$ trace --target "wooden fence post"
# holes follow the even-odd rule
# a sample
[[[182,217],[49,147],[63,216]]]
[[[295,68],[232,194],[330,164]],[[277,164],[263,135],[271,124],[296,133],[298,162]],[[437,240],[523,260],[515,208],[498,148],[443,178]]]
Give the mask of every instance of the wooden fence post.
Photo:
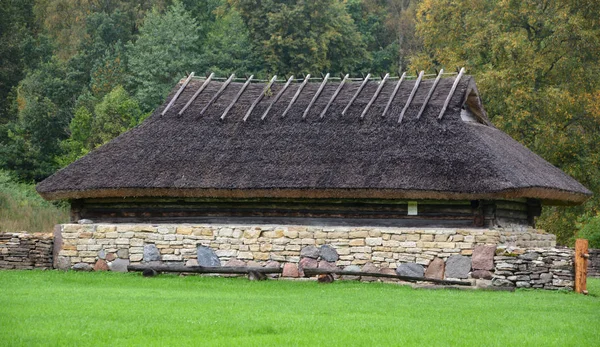
[[[587,262],[589,257],[588,250],[588,240],[584,239],[577,239],[575,246],[575,292],[580,293],[587,294],[586,284],[587,274]]]

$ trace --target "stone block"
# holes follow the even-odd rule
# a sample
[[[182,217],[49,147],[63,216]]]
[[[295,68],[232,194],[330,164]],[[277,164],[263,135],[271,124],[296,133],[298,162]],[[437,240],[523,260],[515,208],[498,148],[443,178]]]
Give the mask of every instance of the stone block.
[[[403,263],[398,266],[395,271],[397,275],[401,276],[422,277],[423,277],[424,273],[424,268],[422,265],[415,263]]]
[[[328,262],[334,262],[338,260],[339,259],[339,255],[335,248],[329,245],[324,245],[319,248],[319,254],[320,258]]]
[[[496,249],[496,245],[478,245],[473,249],[472,260],[472,268],[475,270],[494,270],[494,257]]]
[[[365,238],[369,236],[369,235],[368,231],[364,230],[360,230],[358,231],[350,231],[349,234],[349,238],[353,239],[356,238]]]
[[[424,274],[424,277],[438,279],[442,279],[444,278],[445,268],[445,263],[443,259],[439,258],[434,258],[429,264]]]
[[[466,256],[458,255],[453,255],[447,258],[446,264],[445,273],[446,278],[455,278],[462,279],[467,278],[469,273],[471,269],[471,258]]]
[[[109,267],[107,263],[104,259],[99,259],[95,264],[93,268],[94,271],[108,271],[109,269]]]
[[[221,265],[219,258],[216,254],[214,250],[208,247],[201,245],[197,245],[197,259],[199,266],[212,267],[222,266]]]
[[[156,245],[152,244],[148,244],[144,246],[143,253],[143,261],[145,262],[156,261],[160,261],[160,253]]]
[[[493,273],[487,270],[473,270],[471,274],[471,278],[478,279],[491,280],[493,277]]]
[[[365,238],[365,243],[369,246],[379,246],[383,244],[383,239],[380,237],[372,238],[374,237],[367,237],[369,238]]]
[[[283,267],[282,277],[288,277],[295,278],[299,277],[299,273],[297,264],[292,263],[285,263]]]
[[[90,264],[82,262],[78,263],[77,263],[71,268],[75,271],[92,271],[93,269],[93,268]]]
[[[317,268],[318,266],[318,262],[316,259],[304,257],[302,258],[301,258],[298,264],[298,273],[300,277],[304,277],[305,276],[304,271],[304,269],[313,268]]]
[[[128,272],[127,267],[130,263],[130,261],[125,259],[116,259],[110,263],[109,267],[111,271],[120,272]]]
[[[319,257],[320,253],[319,248],[318,248],[314,246],[308,246],[301,249],[300,256],[303,257],[311,258],[316,259]]]

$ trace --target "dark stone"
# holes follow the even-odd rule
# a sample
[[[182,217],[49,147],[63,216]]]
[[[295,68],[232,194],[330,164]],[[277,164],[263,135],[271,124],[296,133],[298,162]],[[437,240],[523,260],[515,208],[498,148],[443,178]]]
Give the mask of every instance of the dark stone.
[[[473,251],[472,258],[472,269],[477,270],[494,270],[494,255],[496,250],[496,246],[490,245],[476,245]]]
[[[320,253],[318,248],[314,246],[307,246],[302,249],[300,255],[302,257],[304,257],[316,259],[319,257]]]
[[[92,266],[86,263],[85,263],[79,262],[81,263],[75,263],[77,264],[73,265],[72,269],[76,271],[92,271]]]
[[[216,267],[221,266],[220,260],[214,251],[210,248],[205,246],[199,245],[197,248],[197,258],[199,266],[212,267]]]
[[[322,259],[328,262],[335,262],[339,259],[339,255],[335,249],[329,245],[322,245],[319,250],[319,254],[321,258]]]
[[[519,258],[527,260],[537,260],[540,256],[540,254],[536,252],[529,252],[519,256]]]
[[[424,268],[422,265],[414,263],[404,263],[399,265],[396,269],[396,274],[400,276],[421,277],[423,277],[424,273]]]
[[[343,268],[344,271],[348,271],[359,272],[361,271],[360,267],[357,265],[349,265]],[[347,280],[359,280],[361,276],[344,275],[343,274],[342,279]]]
[[[285,263],[283,267],[282,277],[290,277],[295,278],[299,277],[298,267],[296,264],[292,263]]]
[[[454,278],[463,279],[467,278],[469,273],[471,269],[471,258],[466,256],[458,255],[453,255],[448,258],[446,262],[445,275],[446,278]]]
[[[493,275],[493,273],[487,270],[475,270],[471,273],[471,277],[475,279],[485,279],[487,280],[492,279]]]
[[[318,262],[318,268],[322,269],[333,270],[338,270],[338,268],[335,263],[336,262],[331,262],[323,260],[322,260]]]
[[[248,279],[251,281],[259,281],[266,280],[267,278],[267,276],[263,273],[254,271],[250,271],[248,274]]]
[[[492,281],[492,285],[496,287],[514,287],[515,285],[513,282],[505,279],[498,278],[494,278]]]
[[[93,268],[94,271],[108,271],[109,269],[107,262],[103,259],[99,259],[95,264]]]
[[[120,272],[128,272],[127,267],[131,261],[123,259],[118,258],[120,259],[116,259],[112,262],[111,262],[109,266],[111,271]]]
[[[309,268],[316,268],[318,267],[318,263],[316,259],[310,258],[306,258],[306,257],[301,259],[298,265],[298,272],[300,277],[305,277],[304,271],[302,270]]]
[[[429,264],[425,272],[424,277],[428,278],[437,279],[444,279],[445,264],[442,258],[434,258]]]
[[[157,245],[151,244],[146,244],[145,246],[144,244],[143,257],[143,261],[146,262],[156,261],[160,261],[160,252],[156,246]]]
[[[265,268],[281,268],[281,264],[278,262],[273,260],[266,262]],[[267,274],[268,277],[273,278],[277,278],[281,275],[277,273],[272,273],[274,274]]]

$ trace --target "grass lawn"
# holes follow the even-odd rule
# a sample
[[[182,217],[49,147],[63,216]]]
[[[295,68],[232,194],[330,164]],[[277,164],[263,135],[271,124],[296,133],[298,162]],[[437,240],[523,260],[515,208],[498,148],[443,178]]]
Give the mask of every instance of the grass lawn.
[[[589,279],[588,284],[590,295],[542,291],[495,292],[446,290],[417,290],[392,284],[341,282],[325,285],[314,282],[271,281],[253,282],[240,278],[181,277],[166,275],[147,279],[136,273],[86,273],[47,271],[0,271],[0,345],[80,345],[122,346],[127,345],[159,346],[198,345],[237,345],[252,346],[275,345],[316,345],[363,346],[372,345],[455,346],[462,345],[485,346],[600,346],[600,279]]]

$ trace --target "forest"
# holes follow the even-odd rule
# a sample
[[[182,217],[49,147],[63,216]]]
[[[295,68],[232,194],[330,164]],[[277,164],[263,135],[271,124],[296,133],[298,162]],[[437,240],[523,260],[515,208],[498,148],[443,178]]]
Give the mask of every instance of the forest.
[[[0,0],[0,175],[19,184],[34,184],[123,132],[141,123],[165,98],[174,84],[187,74],[250,75],[267,78],[273,75],[347,73],[354,77],[375,74],[448,70],[463,67],[476,78],[487,113],[494,125],[576,179],[596,194],[585,205],[572,207],[545,207],[536,225],[557,235],[559,244],[570,245],[576,236],[587,237],[594,246],[600,246],[600,4],[595,0],[139,0]]]

